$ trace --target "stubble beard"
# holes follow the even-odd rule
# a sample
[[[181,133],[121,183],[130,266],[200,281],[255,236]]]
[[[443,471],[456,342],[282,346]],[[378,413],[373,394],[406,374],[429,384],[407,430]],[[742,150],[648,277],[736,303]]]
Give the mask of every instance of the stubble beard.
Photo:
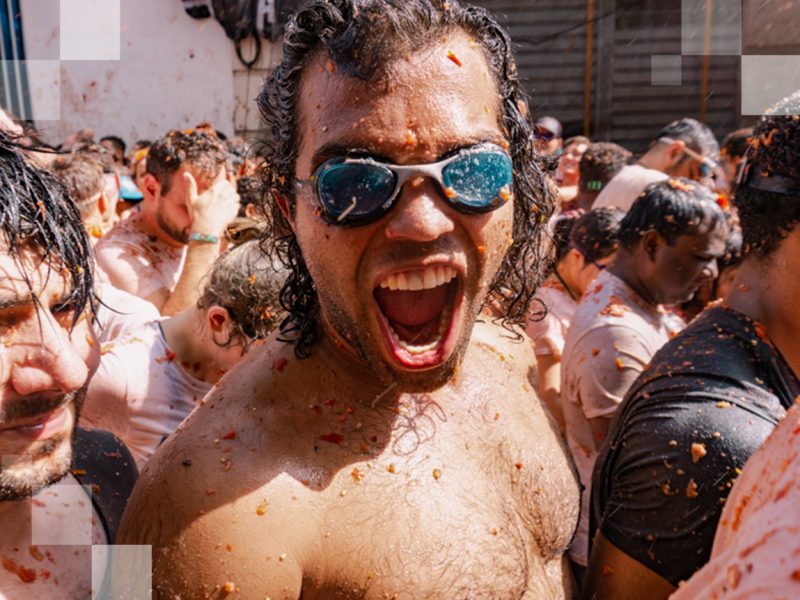
[[[79,390],[61,397],[60,401],[42,400],[39,404],[48,404],[44,411],[56,409],[60,406],[67,406],[67,410],[73,409],[73,429],[68,433],[62,433],[42,441],[34,441],[23,454],[0,457],[0,501],[13,501],[31,497],[43,489],[63,479],[69,471],[72,461],[73,452],[72,445],[86,391],[86,385]]]
[[[158,209],[156,212],[156,220],[160,228],[172,239],[181,244],[188,244],[188,239],[189,233],[187,229],[182,229],[168,222],[164,217],[161,204],[160,203]]]

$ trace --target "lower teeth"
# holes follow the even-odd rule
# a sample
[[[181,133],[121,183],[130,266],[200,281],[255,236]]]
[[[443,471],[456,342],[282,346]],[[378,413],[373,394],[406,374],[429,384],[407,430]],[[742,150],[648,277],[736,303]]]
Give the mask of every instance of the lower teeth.
[[[398,346],[413,355],[419,355],[436,349],[441,343],[450,320],[451,312],[451,308],[445,308],[440,317],[440,324],[439,331],[435,338],[429,343],[422,345],[417,345],[401,340],[389,322],[389,330],[393,339]]]

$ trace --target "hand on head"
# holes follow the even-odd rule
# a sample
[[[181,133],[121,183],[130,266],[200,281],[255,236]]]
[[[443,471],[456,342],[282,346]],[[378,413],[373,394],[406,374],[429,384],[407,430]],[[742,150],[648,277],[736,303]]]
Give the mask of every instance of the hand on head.
[[[221,236],[228,224],[236,218],[239,210],[239,196],[233,184],[228,180],[225,169],[221,169],[210,186],[199,194],[197,183],[192,173],[186,172],[183,175],[187,183],[187,194],[186,205],[192,221],[191,231],[199,233]]]

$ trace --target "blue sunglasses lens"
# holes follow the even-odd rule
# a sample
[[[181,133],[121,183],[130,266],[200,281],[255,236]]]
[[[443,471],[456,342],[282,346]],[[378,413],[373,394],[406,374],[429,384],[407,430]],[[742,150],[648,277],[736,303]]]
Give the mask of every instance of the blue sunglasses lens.
[[[510,159],[506,154],[498,152],[476,152],[462,155],[443,169],[442,177],[445,188],[455,194],[453,200],[457,207],[462,208],[470,212],[488,212],[509,199],[513,182],[513,167]]]
[[[376,164],[350,163],[340,163],[327,166],[318,176],[317,192],[330,221],[342,224],[354,224],[367,221],[382,213],[384,209],[383,204],[390,199],[396,184],[395,174],[387,168]]]
[[[324,218],[330,223],[344,226],[365,224],[380,218],[391,206],[391,200],[397,186],[397,175],[387,166],[367,160],[363,162],[332,162],[322,166],[316,176],[317,194],[324,208]],[[501,151],[475,151],[462,153],[445,165],[442,171],[442,184],[448,198],[456,209],[469,213],[491,211],[509,199],[513,182],[513,166],[509,157]]]

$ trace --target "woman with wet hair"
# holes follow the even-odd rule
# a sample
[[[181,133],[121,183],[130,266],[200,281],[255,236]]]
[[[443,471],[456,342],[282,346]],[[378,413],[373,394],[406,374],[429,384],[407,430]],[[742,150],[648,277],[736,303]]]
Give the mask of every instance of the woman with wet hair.
[[[622,210],[614,208],[600,208],[584,214],[577,212],[563,214],[554,224],[555,263],[551,273],[537,293],[531,307],[531,317],[527,325],[527,333],[532,339],[537,360],[537,385],[539,395],[545,402],[562,430],[564,429],[564,418],[560,403],[561,374],[560,365],[567,330],[580,298],[600,271],[610,262],[618,246],[617,237],[617,226],[625,214]]]

